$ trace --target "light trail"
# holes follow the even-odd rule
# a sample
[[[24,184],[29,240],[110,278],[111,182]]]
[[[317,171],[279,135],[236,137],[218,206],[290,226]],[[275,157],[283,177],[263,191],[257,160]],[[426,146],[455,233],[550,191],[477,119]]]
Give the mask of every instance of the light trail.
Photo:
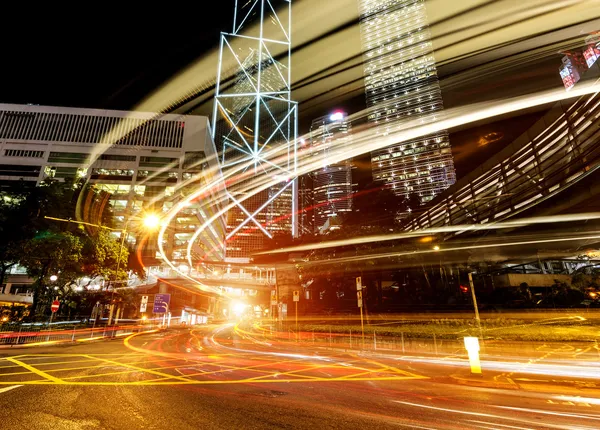
[[[494,223],[465,225],[456,225],[444,227],[430,228],[423,229],[413,232],[407,232],[396,234],[370,236],[341,240],[323,242],[319,243],[319,249],[368,243],[380,242],[432,235],[441,233],[462,232],[502,229],[521,227],[537,224],[556,223],[600,219],[600,213],[586,213],[588,214],[565,215],[525,218],[514,220]],[[314,249],[314,244],[309,245],[303,245],[261,252],[256,253],[255,255],[273,254],[288,252],[302,251]]]
[[[421,404],[397,400],[394,400],[393,402],[413,407],[433,410],[463,415],[475,416],[485,418],[490,418],[508,421],[515,421],[521,423],[539,426],[538,422],[523,419],[512,416],[500,415],[478,412],[468,411],[456,409],[444,408]],[[560,425],[556,425],[548,423],[544,423],[544,426],[548,428],[564,429],[564,426]],[[583,416],[580,418],[589,419]]]
[[[596,235],[579,237],[558,238],[539,240],[522,241],[507,243],[498,243],[479,245],[472,245],[457,247],[458,246],[439,249],[417,250],[402,252],[392,252],[349,257],[344,257],[319,261],[318,260],[305,263],[307,265],[331,264],[360,261],[365,260],[414,255],[425,254],[434,254],[442,252],[463,251],[477,249],[481,249],[501,247],[518,246],[551,243],[556,243],[573,241],[578,240],[600,240],[600,234]]]
[[[431,28],[438,62],[449,63],[484,52],[489,56],[492,47],[503,46],[515,50],[514,46],[535,37],[546,35],[564,27],[581,23],[582,15],[592,21],[597,15],[593,1],[563,0],[559,2],[544,0],[534,6],[511,4],[509,8],[496,2],[471,8],[445,1],[439,2],[430,10]],[[313,0],[294,3],[295,28],[294,41],[299,48],[292,59],[299,84],[295,90],[302,93],[300,100],[308,101],[315,97],[332,94],[330,84],[324,92],[307,81],[314,81],[318,85],[327,82],[319,76],[331,69],[334,77],[351,62],[354,75],[341,86],[359,88],[358,80],[362,81],[361,52],[354,10],[339,7],[333,3],[324,5]],[[392,128],[387,136],[379,138],[373,129],[356,127],[351,145],[338,145],[328,158],[328,163],[334,163],[440,130],[449,129],[504,114],[597,91],[597,86],[581,83],[567,94],[563,89],[510,99],[482,103],[437,113],[433,124],[423,124],[424,119],[404,122]],[[207,101],[213,92],[216,56],[216,51],[184,71],[137,106],[138,111],[166,112],[202,94]],[[248,178],[248,165],[238,166],[186,198],[184,205],[177,204],[167,215],[168,225],[185,205],[202,196],[222,191],[227,184]],[[201,234],[235,205],[222,195],[213,203],[225,206],[197,229],[189,240],[185,258],[192,268],[192,247]],[[202,290],[215,293],[219,291],[180,271],[178,266],[166,258],[163,242],[167,225],[159,233],[158,244],[159,252],[171,269],[183,278],[193,282]],[[96,158],[118,140],[135,129],[125,128],[120,131],[114,130],[107,137],[108,144],[98,145],[92,157]],[[247,194],[241,201],[269,188],[280,181],[252,181]],[[552,52],[572,45],[573,41],[561,34],[550,35]],[[323,160],[314,160],[304,154],[303,165],[298,171],[299,175],[315,170],[322,165]],[[365,120],[370,111],[364,111],[350,117],[351,122]],[[475,71],[471,70],[452,78],[456,82],[461,77],[473,76]],[[272,160],[280,156],[276,150],[263,157]],[[235,60],[230,60],[231,77],[235,74],[236,67]],[[218,168],[212,171],[213,176],[221,174]],[[465,25],[463,19],[466,15],[470,24]],[[347,43],[350,38],[358,43]],[[323,64],[334,66],[323,68]],[[185,185],[178,184],[177,190]]]
[[[600,88],[598,81],[591,83],[583,83],[568,93],[562,89],[547,91],[538,94],[518,97],[508,100],[501,100],[452,109],[436,113],[437,122],[423,125],[424,119],[406,121],[398,125],[387,136],[379,137],[373,128],[362,129],[356,128],[351,140],[343,142],[337,141],[335,148],[327,156],[309,157],[307,150],[298,154],[298,165],[297,174],[301,175],[317,169],[326,161],[332,164],[367,153],[425,135],[433,134],[438,131],[452,128],[511,112],[598,92]],[[164,236],[167,226],[180,210],[196,198],[210,191],[211,187],[221,189],[224,181],[235,180],[236,175],[243,174],[246,169],[252,165],[250,161],[239,166],[233,167],[220,179],[197,190],[182,201],[165,216],[165,224],[159,232],[158,239],[159,252],[172,269],[183,277],[205,288],[201,283],[181,271],[166,257],[163,245]],[[281,178],[269,180],[264,175],[263,179],[250,179],[246,194],[238,200],[243,201],[279,183]],[[208,220],[195,232],[189,245],[187,259],[191,260],[191,245],[201,233],[230,209],[234,207],[236,203],[230,202]],[[266,159],[273,159],[286,148],[275,148],[270,151]],[[363,111],[350,117],[350,121],[366,116],[369,111]]]

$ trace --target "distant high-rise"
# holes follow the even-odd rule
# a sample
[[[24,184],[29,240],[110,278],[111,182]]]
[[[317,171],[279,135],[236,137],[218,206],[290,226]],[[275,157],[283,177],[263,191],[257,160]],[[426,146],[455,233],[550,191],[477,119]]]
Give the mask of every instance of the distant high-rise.
[[[437,112],[443,109],[442,98],[428,25],[425,0],[359,0],[360,24],[364,55],[364,74],[369,121],[375,124],[378,135],[382,136],[392,132],[405,121],[420,117],[423,123],[435,121]],[[456,179],[448,135],[445,130],[434,134],[403,142],[371,153],[373,180],[384,182],[400,196],[416,195],[423,204],[454,183]]]
[[[298,205],[300,212],[298,215],[298,229],[299,235],[314,235],[314,199],[313,180],[312,173],[307,173],[298,178],[299,183],[298,190]]]
[[[312,155],[323,159],[323,165],[311,173],[313,189],[312,204],[314,216],[314,232],[319,233],[338,228],[342,215],[352,210],[352,197],[353,191],[351,162],[347,160],[340,163],[332,164],[327,164],[328,154],[334,142],[340,143],[351,138],[351,126],[345,113],[339,111],[312,121],[310,132],[310,142]]]

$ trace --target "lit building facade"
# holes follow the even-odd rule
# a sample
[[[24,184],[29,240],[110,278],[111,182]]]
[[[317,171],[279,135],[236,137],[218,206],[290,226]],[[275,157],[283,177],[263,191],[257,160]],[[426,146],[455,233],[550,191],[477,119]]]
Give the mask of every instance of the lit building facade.
[[[314,216],[314,222],[313,229],[314,233],[323,233],[338,228],[344,214],[352,210],[352,197],[354,189],[352,179],[352,165],[350,160],[334,164],[326,164],[329,152],[334,144],[348,141],[351,137],[351,125],[344,112],[335,112],[312,121],[310,132],[310,149],[311,155],[324,160],[323,166],[311,173],[313,190],[312,199],[312,205]]]
[[[300,236],[310,236],[314,234],[315,217],[314,206],[314,201],[313,178],[312,173],[308,173],[300,176],[298,179],[299,183],[298,192],[298,205],[300,212],[298,216],[298,230]]]
[[[70,177],[85,181],[99,191],[104,191],[113,214],[115,228],[124,228],[128,220],[129,241],[132,246],[136,241],[136,215],[143,211],[166,213],[183,196],[202,185],[217,180],[218,164],[207,118],[198,116],[160,115],[148,113],[40,106],[0,104],[0,188],[36,186],[46,179],[64,180]],[[165,248],[170,259],[185,262],[188,241],[199,226],[218,211],[219,195],[213,194],[211,198],[193,203],[180,212],[167,231]],[[193,249],[196,259],[224,259],[224,216],[199,237]],[[149,239],[146,256],[156,258],[156,245]]]
[[[223,175],[228,178],[226,184],[230,207],[227,215],[226,260],[230,262],[247,262],[253,253],[263,248],[266,238],[282,235],[297,236],[297,197],[296,160],[297,104],[291,100],[290,40],[291,22],[291,0],[252,0],[241,2],[237,1],[233,32],[221,34],[221,47],[213,116],[213,137],[219,153]],[[231,76],[228,64],[237,64],[235,73]],[[274,52],[280,52],[275,61]]]
[[[369,112],[368,121],[374,124],[379,135],[384,136],[402,126],[403,121],[419,118],[425,123],[436,120],[436,112],[443,109],[441,93],[427,19],[425,0],[359,0],[360,24],[364,55],[364,75],[367,105]],[[423,204],[432,199],[455,182],[456,178],[448,134],[445,130],[434,134],[393,145],[387,148],[372,152],[372,171],[374,180],[384,182],[399,196],[416,195]]]

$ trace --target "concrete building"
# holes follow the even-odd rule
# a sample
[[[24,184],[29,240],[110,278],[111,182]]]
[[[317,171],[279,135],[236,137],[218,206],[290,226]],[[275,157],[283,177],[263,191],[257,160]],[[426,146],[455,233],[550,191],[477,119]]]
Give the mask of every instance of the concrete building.
[[[36,186],[49,177],[60,180],[71,177],[81,178],[97,189],[108,193],[114,217],[115,228],[123,228],[130,219],[127,229],[132,232],[127,238],[133,246],[136,241],[135,215],[143,211],[165,213],[183,196],[197,187],[217,179],[219,168],[207,118],[198,116],[160,115],[149,113],[24,105],[23,105],[0,104],[0,188],[12,187],[18,183],[24,186]],[[199,226],[218,210],[219,196],[213,193],[209,198],[193,203],[180,212],[167,232],[165,247],[167,257],[184,262],[188,241]],[[224,258],[224,244],[225,223],[223,217],[203,233],[194,247],[195,258],[206,256],[212,260]],[[149,239],[150,258],[158,258],[155,244]]]
[[[367,106],[370,110],[368,120],[375,125],[378,135],[382,136],[402,127],[403,121],[420,117],[423,123],[436,120],[436,112],[443,109],[442,98],[428,25],[425,0],[359,0],[360,25],[364,56],[364,74]],[[404,142],[371,153],[373,180],[385,183],[399,196],[417,195],[422,204],[429,201],[456,181],[448,134],[445,130],[435,134]]]

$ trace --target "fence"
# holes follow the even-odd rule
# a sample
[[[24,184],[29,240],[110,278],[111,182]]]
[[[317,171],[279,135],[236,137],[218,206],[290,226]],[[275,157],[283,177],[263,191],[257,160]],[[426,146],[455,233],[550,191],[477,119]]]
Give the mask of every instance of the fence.
[[[154,329],[160,325],[156,322],[141,323],[137,321],[133,323],[114,325],[100,324],[97,326],[93,323],[72,322],[47,324],[48,323],[13,323],[0,325],[0,345],[9,345],[13,346],[46,342],[58,342],[92,340],[96,339],[117,337]]]

